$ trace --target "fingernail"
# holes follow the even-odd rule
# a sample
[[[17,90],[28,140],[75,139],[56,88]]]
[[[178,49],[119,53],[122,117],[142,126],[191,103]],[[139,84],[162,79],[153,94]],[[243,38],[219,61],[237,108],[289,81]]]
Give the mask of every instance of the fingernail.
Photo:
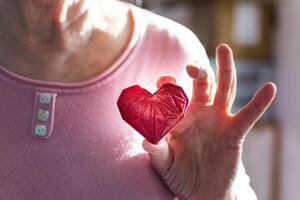
[[[145,140],[144,140],[142,144],[142,145],[144,149],[144,150],[153,155],[156,155],[157,154],[159,150],[157,146],[152,144]]]
[[[197,66],[201,65],[200,64],[200,62],[198,61],[194,61],[193,60],[192,65]]]
[[[204,67],[200,67],[198,71],[197,78],[200,79],[206,79],[207,77],[207,71]]]
[[[231,53],[232,51],[228,45],[226,44],[221,44],[220,46],[219,44],[218,51],[219,56],[221,56],[223,58],[228,58],[228,57]]]

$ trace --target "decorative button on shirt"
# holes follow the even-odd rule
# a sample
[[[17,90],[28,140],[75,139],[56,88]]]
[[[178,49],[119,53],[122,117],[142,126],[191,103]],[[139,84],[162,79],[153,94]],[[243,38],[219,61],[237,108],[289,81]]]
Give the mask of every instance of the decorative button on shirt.
[[[37,119],[41,121],[46,121],[50,118],[49,117],[50,112],[47,110],[43,109],[39,109],[37,115]]]
[[[47,129],[46,125],[38,124],[39,125],[35,125],[35,130],[34,132],[35,136],[41,137],[45,137],[47,134]]]
[[[53,131],[53,127],[55,118],[55,108],[57,93],[45,92],[36,91],[34,94],[33,111],[32,119],[31,124],[32,135],[36,138],[41,139],[48,139],[51,135]]]
[[[44,104],[48,104],[52,101],[51,100],[52,95],[48,93],[40,93],[39,102],[39,103]]]

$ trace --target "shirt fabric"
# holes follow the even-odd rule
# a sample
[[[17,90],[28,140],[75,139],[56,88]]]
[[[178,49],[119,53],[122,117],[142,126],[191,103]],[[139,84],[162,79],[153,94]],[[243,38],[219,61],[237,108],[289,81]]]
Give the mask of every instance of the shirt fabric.
[[[93,78],[84,81],[73,83],[58,83],[32,79],[20,76],[0,65],[0,199],[7,200],[112,200],[120,199],[129,200],[165,200],[175,198],[151,167],[148,154],[142,150],[142,137],[131,127],[122,120],[116,102],[123,88],[138,84],[152,92],[156,90],[155,84],[160,75],[167,74],[174,76],[177,80],[181,80],[185,65],[196,60],[204,66],[209,66],[206,53],[195,35],[182,25],[165,18],[131,5],[130,10],[134,20],[134,32],[126,49],[110,68]],[[46,138],[40,137],[35,137],[35,128],[39,134],[43,134],[42,128],[46,128]],[[47,121],[42,121],[36,118],[40,114]],[[47,103],[47,97],[52,98]],[[44,127],[35,127],[40,124]]]

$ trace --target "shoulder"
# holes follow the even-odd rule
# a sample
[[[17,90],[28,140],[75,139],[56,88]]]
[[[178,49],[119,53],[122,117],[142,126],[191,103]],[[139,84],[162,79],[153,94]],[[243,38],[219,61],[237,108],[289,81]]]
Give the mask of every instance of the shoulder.
[[[196,61],[203,65],[209,65],[208,58],[205,49],[198,38],[190,29],[179,23],[167,18],[146,10],[144,9],[137,8],[142,22],[145,30],[144,36],[146,40],[147,40],[158,48],[162,48],[166,52],[172,52],[173,56],[175,54],[188,62],[192,62]]]

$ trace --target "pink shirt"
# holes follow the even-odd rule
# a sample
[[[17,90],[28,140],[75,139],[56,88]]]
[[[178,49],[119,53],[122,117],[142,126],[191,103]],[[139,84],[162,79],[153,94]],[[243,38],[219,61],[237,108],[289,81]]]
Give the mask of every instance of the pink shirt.
[[[104,72],[91,79],[76,83],[57,83],[25,78],[7,70],[4,66],[0,66],[0,168],[0,199],[7,200],[95,200],[103,199],[108,200],[122,199],[127,200],[162,200],[173,199],[173,195],[162,182],[156,173],[152,170],[148,156],[142,149],[141,143],[142,139],[132,128],[123,121],[118,110],[116,102],[121,90],[134,84],[138,84],[152,92],[156,90],[155,82],[161,74],[169,74],[180,79],[186,64],[197,60],[204,65],[209,66],[207,57],[203,48],[193,33],[186,28],[172,21],[131,5],[131,11],[134,17],[134,33],[127,48],[112,66]]]

